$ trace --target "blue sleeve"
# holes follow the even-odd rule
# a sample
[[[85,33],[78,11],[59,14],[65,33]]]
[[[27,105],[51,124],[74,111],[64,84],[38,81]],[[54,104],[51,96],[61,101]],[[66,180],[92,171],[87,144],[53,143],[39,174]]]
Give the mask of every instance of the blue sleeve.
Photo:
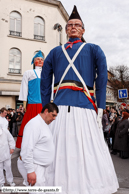
[[[95,45],[95,49],[94,52],[95,56],[96,72],[96,93],[97,107],[100,108],[105,109],[106,103],[106,94],[107,78],[107,67],[106,58],[104,53],[101,49],[100,47]]]
[[[48,103],[50,102],[51,94],[52,77],[53,73],[52,66],[52,53],[50,52],[46,58],[44,62],[43,67],[41,74],[41,94],[42,106],[43,106]]]

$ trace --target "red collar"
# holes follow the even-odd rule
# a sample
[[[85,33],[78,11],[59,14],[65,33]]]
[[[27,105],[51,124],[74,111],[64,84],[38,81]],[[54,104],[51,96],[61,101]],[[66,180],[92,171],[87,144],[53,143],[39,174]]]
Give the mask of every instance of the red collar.
[[[67,42],[67,44],[70,44],[64,49],[70,48],[68,47],[72,48],[73,44],[80,42],[83,42],[81,40],[77,40],[73,42]]]

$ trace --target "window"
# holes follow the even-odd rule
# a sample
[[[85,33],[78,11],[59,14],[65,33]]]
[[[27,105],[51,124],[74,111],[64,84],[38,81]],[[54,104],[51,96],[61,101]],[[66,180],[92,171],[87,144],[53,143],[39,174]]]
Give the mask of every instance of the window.
[[[10,35],[17,36],[21,36],[21,16],[18,12],[14,11],[10,13]]]
[[[21,51],[15,48],[11,48],[13,49],[10,49],[9,54],[9,73],[15,73],[20,74],[21,72]]]
[[[35,17],[34,22],[34,39],[43,40],[45,40],[44,29],[44,20],[40,17]]]

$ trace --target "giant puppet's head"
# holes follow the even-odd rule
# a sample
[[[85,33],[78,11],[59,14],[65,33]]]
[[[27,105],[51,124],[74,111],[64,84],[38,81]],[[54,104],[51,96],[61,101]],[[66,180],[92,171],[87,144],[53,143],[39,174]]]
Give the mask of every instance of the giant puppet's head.
[[[75,5],[74,6],[73,10],[72,12],[67,23],[66,28],[66,32],[69,38],[78,38],[82,39],[82,37],[85,31],[84,26],[84,25],[80,16]]]
[[[36,54],[33,58],[31,64],[35,64],[33,65],[41,67],[43,66],[44,58],[42,53],[41,50],[37,53]]]

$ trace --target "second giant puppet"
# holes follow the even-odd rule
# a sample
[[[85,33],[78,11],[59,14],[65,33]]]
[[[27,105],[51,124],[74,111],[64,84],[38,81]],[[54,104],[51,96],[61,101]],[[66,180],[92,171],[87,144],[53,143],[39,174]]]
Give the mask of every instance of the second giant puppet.
[[[16,147],[21,149],[21,145],[23,133],[24,128],[27,122],[41,112],[42,108],[41,99],[40,89],[41,73],[42,68],[44,60],[43,58],[44,58],[41,51],[39,51],[33,58],[31,64],[33,64],[35,65],[35,69],[31,70],[28,70],[24,73],[21,85],[20,91],[19,100],[23,101],[23,105],[25,109],[26,107],[26,112],[23,118],[23,119],[17,139],[16,143]],[[26,102],[27,104],[27,109],[26,106]]]
[[[43,106],[50,101],[51,93],[52,76],[54,72],[55,80],[55,85],[54,89],[55,95],[54,103],[59,106],[59,113],[55,121],[50,125],[56,150],[53,164],[46,170],[46,181],[49,186],[62,186],[62,194],[111,194],[117,191],[118,186],[118,182],[108,148],[104,140],[101,121],[103,109],[105,109],[107,76],[107,71],[106,58],[102,50],[98,45],[87,43],[83,43],[81,40],[83,33],[85,32],[83,23],[75,7],[66,26],[66,32],[69,38],[69,42],[61,46],[56,47],[52,49],[46,58],[44,64],[41,76],[41,93]],[[97,110],[94,101],[93,88],[95,82],[96,86],[96,98],[98,110],[98,114],[96,114]]]

